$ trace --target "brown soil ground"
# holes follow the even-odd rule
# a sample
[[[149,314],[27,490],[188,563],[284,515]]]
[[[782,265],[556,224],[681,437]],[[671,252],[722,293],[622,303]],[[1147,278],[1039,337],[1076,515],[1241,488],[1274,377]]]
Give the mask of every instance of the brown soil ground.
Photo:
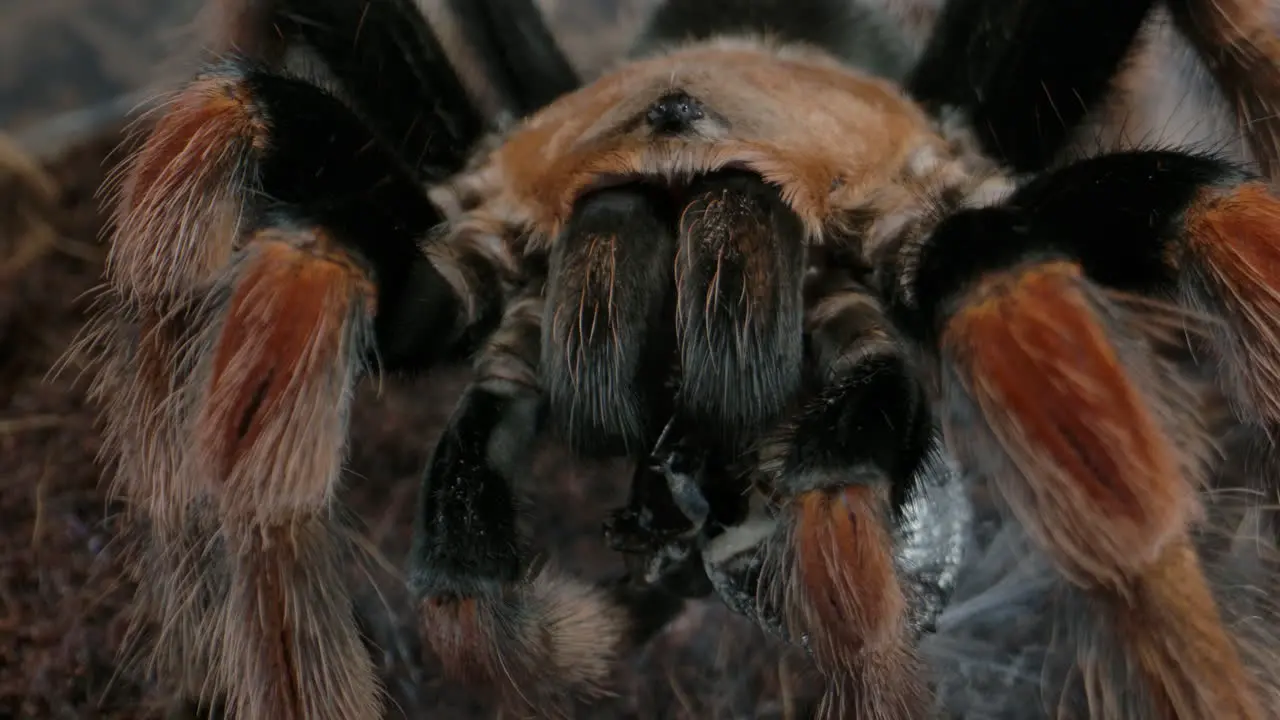
[[[46,168],[58,195],[51,197],[0,171],[0,718],[137,718],[153,716],[168,703],[145,678],[118,661],[132,590],[121,579],[115,506],[106,499],[96,456],[100,446],[82,367],[74,357],[59,373],[51,373],[87,318],[89,292],[100,279],[104,251],[98,240],[105,220],[95,196],[118,136],[108,133],[66,153]],[[581,711],[580,718],[796,718],[813,685],[805,662],[770,645],[753,627],[715,605],[696,605],[620,670],[617,697]],[[403,566],[419,474],[466,378],[460,369],[445,369],[429,378],[365,384],[353,422],[352,479],[344,498],[365,523],[365,531],[393,568]],[[575,573],[598,578],[618,571],[618,560],[602,546],[600,522],[624,497],[627,468],[583,465],[551,447],[535,468],[530,486],[538,530],[552,556]],[[360,608],[380,655],[384,679],[392,699],[390,717],[494,718],[498,711],[480,701],[485,695],[447,684],[416,638],[405,592],[393,575],[385,574],[362,587]]]

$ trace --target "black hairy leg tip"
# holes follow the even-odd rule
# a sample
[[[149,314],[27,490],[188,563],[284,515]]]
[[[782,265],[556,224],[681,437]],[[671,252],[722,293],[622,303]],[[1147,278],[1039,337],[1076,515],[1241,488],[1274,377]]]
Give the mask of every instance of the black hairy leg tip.
[[[977,135],[985,151],[1020,172],[1039,170],[1049,165],[1068,142],[1083,119],[1110,91],[1112,78],[1121,67],[1155,1],[1113,2],[1109,0],[1087,0],[1076,2],[1008,2],[1004,0],[955,0],[944,4],[930,40],[906,82],[908,93],[936,112],[957,110]],[[1088,52],[1078,52],[1087,38]]]
[[[471,149],[488,129],[487,120],[476,110],[439,41],[412,0],[252,0],[262,6],[243,32],[268,32],[285,46],[303,46],[313,51],[335,77],[372,132],[423,180],[442,181],[463,166]]]
[[[674,216],[663,193],[641,186],[626,186],[592,193],[580,200],[569,222],[552,249],[543,331],[541,370],[553,422],[577,451],[589,454],[638,453],[657,436],[662,418],[670,414],[664,407],[672,346],[670,314],[672,294],[671,265],[675,253]]]
[[[577,89],[580,84],[577,72],[562,51],[550,29],[546,24],[538,4],[530,0],[449,0],[449,6],[459,19],[463,34],[479,54],[490,81],[495,87],[508,111],[517,118],[533,113],[561,96]]]
[[[681,376],[678,396],[679,410],[700,433],[699,441],[721,445],[729,451],[778,418],[799,387],[802,362],[802,283],[805,256],[804,235],[800,220],[779,196],[777,188],[749,173],[725,171],[698,179],[689,190],[690,201],[680,217],[678,251],[676,256],[677,330],[680,348]]]

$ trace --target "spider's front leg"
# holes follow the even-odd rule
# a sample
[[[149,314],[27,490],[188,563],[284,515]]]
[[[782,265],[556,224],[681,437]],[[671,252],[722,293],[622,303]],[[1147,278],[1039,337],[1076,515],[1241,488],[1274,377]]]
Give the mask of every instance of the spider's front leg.
[[[415,530],[411,582],[419,596],[423,631],[451,675],[498,685],[509,704],[543,714],[564,712],[567,701],[604,692],[620,650],[663,626],[683,604],[661,586],[596,586],[531,565],[532,554],[520,526],[517,490],[527,472],[549,407],[610,441],[609,432],[643,434],[649,396],[643,393],[642,351],[653,309],[648,300],[662,304],[661,259],[645,251],[673,244],[659,204],[642,188],[605,190],[583,200],[557,244],[550,263],[553,281],[536,276],[508,308],[500,325],[476,360],[476,378],[464,395],[436,449],[425,476]],[[609,406],[591,403],[587,387],[573,391],[571,373],[581,373],[583,384],[606,383],[631,402]],[[571,323],[563,315],[573,309],[555,301],[571,298],[577,312]],[[587,428],[582,413],[594,423]]]
[[[1273,428],[1280,413],[1276,382],[1280,359],[1280,202],[1264,182],[1210,158],[1171,152],[1140,152],[1092,158],[1046,174],[1020,189],[1003,205],[959,212],[924,239],[907,239],[884,269],[899,321],[933,358],[947,443],[962,465],[989,482],[1019,524],[1086,601],[1074,615],[1086,624],[1066,631],[1078,650],[1087,710],[1127,717],[1264,717],[1259,681],[1271,670],[1246,666],[1242,658],[1265,658],[1265,649],[1230,631],[1200,562],[1193,533],[1202,513],[1199,492],[1208,479],[1208,433],[1200,397],[1167,352],[1180,344],[1180,356],[1207,354],[1221,369],[1216,375],[1241,424]],[[1211,331],[1191,316],[1207,311],[1215,316]]]
[[[424,195],[415,167],[391,150],[336,97],[247,61],[229,60],[212,65],[174,97],[118,177],[118,200],[103,311],[95,325],[105,355],[97,390],[107,398],[107,440],[119,458],[116,485],[137,512],[139,609],[160,633],[148,641],[161,677],[202,702],[223,702],[236,717],[377,718],[382,702],[371,660],[356,630],[343,562],[351,556],[334,504],[341,476],[352,390],[371,360],[385,367],[420,367],[456,348],[465,328],[490,316],[499,298],[485,296],[472,316],[418,245],[443,218]],[[467,261],[496,275],[494,258],[471,255]]]

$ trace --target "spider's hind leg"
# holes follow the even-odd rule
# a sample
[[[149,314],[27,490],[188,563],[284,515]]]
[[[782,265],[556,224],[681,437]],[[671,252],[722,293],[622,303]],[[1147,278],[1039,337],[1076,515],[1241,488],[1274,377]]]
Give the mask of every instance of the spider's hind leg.
[[[230,712],[244,717],[378,718],[381,702],[372,663],[356,632],[343,564],[348,549],[333,500],[341,477],[352,388],[374,357],[384,366],[421,367],[459,336],[460,301],[417,245],[441,219],[408,169],[336,97],[237,60],[213,65],[172,99],[142,145],[118,173],[115,223],[102,312],[90,327],[104,354],[96,391],[106,399],[107,440],[120,466],[115,485],[139,516],[140,610],[162,629],[152,648],[160,675],[202,701],[224,701]]]
[[[1087,710],[1131,717],[1263,717],[1262,699],[1273,694],[1274,666],[1246,666],[1269,655],[1236,633],[1203,567],[1195,544],[1209,467],[1208,392],[1172,362],[1191,349],[1222,363],[1221,390],[1236,405],[1239,423],[1273,423],[1277,414],[1275,372],[1279,366],[1280,202],[1264,184],[1214,159],[1172,152],[1139,152],[1096,157],[1044,175],[1015,192],[1007,205],[962,211],[945,220],[930,237],[909,243],[886,270],[899,321],[934,359],[947,443],[961,464],[987,481],[1015,520],[1067,581],[1087,597],[1093,631],[1073,631]],[[1216,316],[1214,331],[1192,315],[1206,309]]]
[[[238,52],[279,70],[289,67],[314,72],[314,59],[373,130],[427,181],[442,182],[459,169],[474,150],[475,138],[491,129],[498,113],[519,119],[579,86],[580,81],[543,21],[540,9],[533,0],[439,0],[425,4],[409,0],[213,0],[204,26],[212,28],[211,46],[217,50]],[[309,51],[302,64],[294,60],[298,49]],[[453,103],[454,98],[469,98],[471,102]]]

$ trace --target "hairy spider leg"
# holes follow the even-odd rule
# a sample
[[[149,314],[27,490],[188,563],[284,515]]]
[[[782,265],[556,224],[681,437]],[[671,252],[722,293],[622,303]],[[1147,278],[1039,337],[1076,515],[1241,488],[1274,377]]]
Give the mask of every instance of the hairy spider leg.
[[[577,72],[561,50],[545,23],[538,5],[531,1],[517,2],[462,0],[447,0],[446,4],[456,17],[459,27],[486,73],[505,110],[518,118],[534,112],[558,98],[575,90],[582,84]]]
[[[345,585],[346,531],[334,510],[346,445],[346,418],[353,386],[368,367],[422,367],[465,340],[462,304],[418,244],[443,217],[428,201],[412,170],[335,97],[299,80],[278,76],[249,61],[230,59],[211,65],[172,100],[141,147],[120,170],[115,240],[109,257],[105,313],[95,325],[106,356],[97,391],[109,394],[107,438],[121,462],[117,485],[141,512],[145,535],[138,548],[144,612],[161,627],[153,657],[187,694],[206,702],[222,701],[237,716],[291,718],[379,718],[381,701],[370,657],[358,638]]]
[[[213,29],[211,47],[245,54],[278,69],[287,61],[286,52],[299,47],[314,51],[362,118],[387,145],[397,150],[425,181],[440,182],[452,175],[468,161],[477,140],[493,125],[472,100],[481,89],[466,85],[451,63],[477,58],[485,71],[477,82],[496,85],[506,112],[519,118],[578,86],[577,76],[543,25],[536,5],[531,1],[469,0],[447,3],[446,14],[438,19],[461,36],[437,38],[415,0],[218,0],[208,5],[207,26]],[[450,40],[464,49],[447,46],[441,40]]]
[[[701,0],[667,0],[654,9],[633,48],[633,54],[647,54],[675,42],[703,41],[726,36],[767,36],[779,41],[820,47],[847,64],[893,80],[900,80],[910,68],[911,49],[889,13],[892,8],[876,8],[869,3],[844,0],[722,0],[714,4]]]
[[[1125,717],[1263,717],[1252,668],[1246,667],[1197,556],[1193,531],[1203,515],[1199,491],[1208,481],[1209,438],[1194,388],[1161,348],[1205,334],[1221,368],[1222,389],[1244,423],[1273,419],[1280,341],[1275,273],[1280,264],[1280,203],[1261,181],[1210,157],[1151,151],[1102,156],[1044,174],[995,207],[962,211],[946,219],[929,238],[904,246],[884,270],[893,290],[895,319],[934,360],[947,445],[963,466],[989,480],[1018,523],[1051,560],[1066,581],[1104,612],[1072,638],[1090,711],[1118,710]],[[1191,317],[1205,310],[1215,315],[1221,329],[1210,332]]]

